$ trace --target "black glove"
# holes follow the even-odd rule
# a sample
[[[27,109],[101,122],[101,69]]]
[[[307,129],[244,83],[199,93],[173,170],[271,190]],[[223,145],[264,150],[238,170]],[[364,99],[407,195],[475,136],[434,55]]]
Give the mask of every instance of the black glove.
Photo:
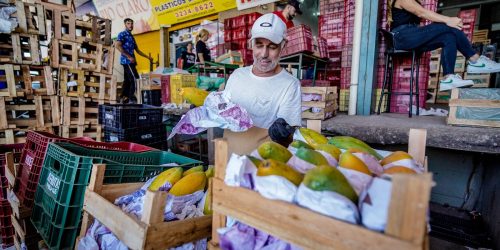
[[[273,141],[282,145],[286,148],[292,142],[293,138],[293,133],[295,132],[295,128],[291,126],[282,118],[278,118],[270,127],[268,131],[270,137]]]

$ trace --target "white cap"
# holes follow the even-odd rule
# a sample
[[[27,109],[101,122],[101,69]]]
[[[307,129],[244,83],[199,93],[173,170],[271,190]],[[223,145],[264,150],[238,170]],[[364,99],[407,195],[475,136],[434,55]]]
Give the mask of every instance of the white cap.
[[[251,39],[261,38],[265,38],[276,44],[280,44],[286,36],[286,24],[275,14],[269,13],[264,15],[263,15],[256,20],[252,27],[251,32]]]

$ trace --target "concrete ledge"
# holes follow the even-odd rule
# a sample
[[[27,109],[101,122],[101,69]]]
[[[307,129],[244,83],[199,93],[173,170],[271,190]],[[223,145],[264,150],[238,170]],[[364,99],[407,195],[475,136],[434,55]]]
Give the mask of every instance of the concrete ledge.
[[[500,152],[500,129],[496,128],[464,127],[446,125],[446,117],[424,116],[409,118],[407,114],[386,114],[366,116],[349,116],[342,113],[337,116],[322,122],[322,129],[327,132],[337,135],[346,135],[356,137],[368,143],[388,145],[391,144],[407,144],[409,128],[422,128],[427,129],[427,146],[438,148],[499,154]]]

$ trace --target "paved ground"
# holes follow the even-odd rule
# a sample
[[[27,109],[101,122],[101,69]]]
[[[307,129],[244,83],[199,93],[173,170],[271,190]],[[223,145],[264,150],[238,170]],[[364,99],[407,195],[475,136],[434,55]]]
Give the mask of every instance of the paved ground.
[[[382,144],[407,144],[408,136],[408,132],[410,128],[423,128],[427,129],[427,146],[438,148],[444,148],[458,150],[500,154],[500,128],[463,127],[455,126],[450,126],[446,124],[446,117],[427,116],[423,116],[408,118],[407,114],[390,114],[386,114],[366,116],[349,116],[344,114],[340,114],[322,123],[322,129],[333,134],[347,135],[356,137],[369,143]]]

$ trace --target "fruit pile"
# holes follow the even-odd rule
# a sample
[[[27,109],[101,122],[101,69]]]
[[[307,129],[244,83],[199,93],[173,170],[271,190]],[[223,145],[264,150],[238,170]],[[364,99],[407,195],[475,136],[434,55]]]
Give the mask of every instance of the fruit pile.
[[[286,148],[274,142],[265,142],[249,155],[232,157],[227,166],[226,185],[236,185],[252,189],[269,199],[277,199],[297,204],[322,214],[353,223],[360,223],[371,229],[383,231],[386,222],[391,190],[391,175],[396,174],[415,174],[424,172],[422,165],[414,160],[408,153],[401,151],[391,153],[375,150],[361,140],[346,136],[339,136],[328,138],[310,129],[300,128],[294,133],[294,141]],[[234,173],[243,173],[240,179]]]

